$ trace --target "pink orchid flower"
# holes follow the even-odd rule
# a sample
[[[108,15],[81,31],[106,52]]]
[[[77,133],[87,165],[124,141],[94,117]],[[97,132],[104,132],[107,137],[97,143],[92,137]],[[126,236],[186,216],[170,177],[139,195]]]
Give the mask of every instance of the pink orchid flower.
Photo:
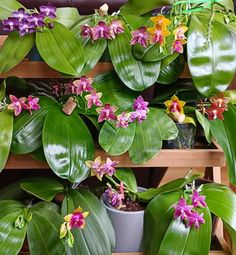
[[[127,128],[129,125],[130,119],[130,115],[129,113],[123,112],[123,113],[117,116],[117,120],[116,127],[119,128]]]
[[[81,78],[80,76],[80,79],[74,81],[73,84],[75,88],[74,89],[75,93],[78,95],[82,94],[84,92],[92,92],[94,89],[91,85],[93,81],[92,78],[87,78],[86,76],[82,76]]]
[[[26,101],[26,97],[17,98],[16,96],[12,95],[9,96],[9,97],[12,103],[8,105],[8,109],[14,110],[13,111],[15,116],[19,116],[22,111],[23,108],[27,107],[25,103]]]
[[[97,26],[96,25],[93,29],[94,35],[94,40],[97,40],[101,38],[110,39],[111,39],[111,33],[110,28],[104,21],[100,21]]]
[[[194,207],[201,207],[199,206],[206,207],[207,205],[205,201],[206,197],[207,196],[201,196],[195,189],[192,196],[192,203]]]
[[[109,158],[107,158],[105,163],[101,165],[101,170],[106,174],[110,176],[111,176],[115,173],[116,169],[114,168],[117,166],[119,162],[115,161],[113,161]]]
[[[113,19],[110,25],[110,31],[112,39],[115,39],[116,35],[117,35],[124,32],[124,29],[122,21],[120,20]]]
[[[187,226],[190,227],[194,226],[197,229],[199,229],[200,225],[205,223],[205,221],[203,217],[203,212],[202,214],[198,214],[200,213],[194,211],[194,213],[193,211],[189,217],[188,215],[188,222]]]
[[[91,38],[89,39],[94,40],[94,32],[92,27],[91,27],[87,24],[83,25],[81,27],[81,36],[84,38]]]
[[[29,95],[27,100],[28,102],[28,104],[24,104],[23,107],[24,109],[29,110],[30,114],[32,114],[32,110],[38,110],[40,109],[40,105],[38,104],[39,100],[39,98],[35,97],[34,97],[31,95]]]
[[[86,95],[85,98],[88,102],[87,103],[88,110],[89,109],[94,105],[98,106],[102,106],[103,105],[100,99],[102,97],[102,93],[97,93],[96,90],[93,90],[91,93],[91,94]]]
[[[85,163],[91,170],[91,176],[95,176],[101,181],[103,177],[106,173],[104,171],[101,167],[102,163],[101,157],[99,156],[97,157],[96,157],[94,161],[86,161]]]
[[[131,32],[132,36],[132,38],[130,44],[132,45],[139,44],[146,48],[148,45],[148,41],[150,36],[148,32],[147,33],[147,29],[146,27],[142,27],[137,30]]]
[[[148,111],[148,107],[147,107],[149,103],[145,101],[144,100],[142,96],[139,96],[138,98],[134,100],[133,107],[134,110],[144,110]]]
[[[185,199],[184,198],[180,198],[179,202],[174,207],[175,211],[174,214],[174,218],[176,219],[180,217],[182,221],[183,220],[188,220],[189,216],[191,216],[192,212],[190,211],[194,208],[193,207],[192,205],[187,205],[187,203]]]
[[[116,106],[112,106],[109,104],[105,104],[104,106],[96,109],[97,112],[99,113],[98,122],[102,122],[106,120],[116,120],[117,118],[115,114],[115,113],[118,109],[118,107]]]
[[[134,122],[136,120],[140,123],[142,123],[143,120],[147,119],[147,112],[148,111],[139,109],[133,112],[131,112],[130,118],[130,122]]]

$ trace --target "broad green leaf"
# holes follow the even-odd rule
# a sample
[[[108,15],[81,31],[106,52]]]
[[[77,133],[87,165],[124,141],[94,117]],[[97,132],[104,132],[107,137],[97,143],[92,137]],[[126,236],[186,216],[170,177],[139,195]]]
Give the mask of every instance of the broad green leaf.
[[[122,18],[129,27],[133,30],[135,30],[145,25],[146,25],[147,21],[149,17],[143,17],[132,14],[131,15],[127,14],[123,15],[122,13]]]
[[[163,59],[162,58],[161,65],[161,71],[171,64],[171,63],[177,59],[180,54],[181,53],[174,52],[174,53],[170,55]]]
[[[40,147],[36,150],[32,152],[31,151],[31,156],[36,160],[46,162],[45,154],[44,153],[43,146]]]
[[[138,193],[138,197],[143,201],[147,202],[152,199],[156,196],[160,194],[167,193],[175,191],[182,189],[185,185],[192,182],[197,179],[202,175],[199,174],[195,174],[197,175],[187,176],[184,178],[180,178],[173,181],[167,183],[163,185],[158,188],[150,188],[145,191]]]
[[[6,84],[6,80],[4,79],[2,83],[0,85],[0,102],[5,96]]]
[[[24,191],[20,188],[20,184],[22,180],[18,180],[18,181],[8,184],[0,189],[0,201],[3,200],[17,200],[19,201],[26,198],[28,196],[25,191]]]
[[[224,221],[235,231],[236,231],[236,195],[231,189],[226,186],[220,184],[216,184],[212,183],[214,184],[204,184],[202,190],[202,195],[203,193],[206,197],[206,202],[211,212]]]
[[[85,220],[86,221],[86,225],[84,229],[77,229],[73,230],[75,241],[74,247],[72,249],[67,246],[67,255],[89,255],[93,254],[100,255],[111,254],[115,243],[115,236],[113,228],[110,220],[107,214],[105,209],[102,205],[98,198],[88,191],[81,189],[77,190],[69,190],[68,194],[65,198],[62,205],[62,214],[63,216],[73,212],[78,206],[82,207],[83,211],[87,211],[90,213]]]
[[[11,32],[8,36],[2,47],[0,51],[0,73],[4,73],[10,70],[21,62],[33,46],[35,42],[35,39],[33,34],[28,34],[24,36],[21,37],[18,32],[14,31],[16,32]]]
[[[220,91],[226,90],[234,76],[236,68],[236,35],[232,34],[228,29],[217,21],[213,21],[213,26],[211,29],[211,34],[209,39],[209,43],[207,43],[207,31],[209,18],[192,15],[188,33],[188,42],[187,46],[188,56],[188,65],[195,85],[199,92],[205,96],[209,96]]]
[[[43,32],[36,32],[36,44],[40,54],[44,60],[49,66],[58,71],[68,75],[79,76],[82,69],[84,65],[84,54],[82,46],[79,40],[77,40],[73,33],[67,28],[63,25],[55,22],[55,26],[53,29],[45,28]]]
[[[172,61],[169,65],[165,66],[166,65],[165,63],[162,65],[166,67],[162,68],[158,77],[157,82],[163,84],[167,84],[174,83],[179,77],[183,71],[184,69],[185,63],[185,59],[182,53],[179,56]],[[164,58],[163,62],[165,60]]]
[[[44,122],[43,133],[43,143],[44,151],[48,164],[57,175],[62,178],[67,179],[72,182],[80,182],[86,178],[89,174],[89,170],[85,163],[86,160],[90,160],[94,158],[94,145],[92,137],[87,127],[79,115],[77,115],[75,111],[71,116],[68,116],[59,109],[56,109],[49,112],[46,117]]]
[[[110,155],[121,155],[128,151],[132,144],[134,139],[136,127],[135,123],[130,124],[127,128],[117,128],[113,125],[107,122],[105,122],[99,134],[99,143],[102,148]]]
[[[196,117],[198,121],[202,127],[204,131],[205,136],[208,143],[211,143],[212,139],[212,137],[210,129],[210,124],[208,120],[200,111],[196,110],[195,111]]]
[[[117,169],[114,175],[119,181],[124,183],[124,184],[131,192],[136,193],[137,193],[138,190],[137,185],[136,179],[133,170],[128,168],[125,168],[121,169]]]
[[[94,65],[95,66],[102,56],[107,46],[107,41],[104,39],[100,39],[93,42],[89,39],[84,39],[81,35],[81,26],[85,24],[87,24],[91,26],[91,28],[94,24],[93,25],[94,19],[89,17],[87,18],[83,18],[78,21],[71,29],[71,31],[75,34],[76,38],[82,42],[83,49],[84,51],[85,60],[85,64],[81,73],[82,74],[84,74],[93,69]]]
[[[41,107],[41,109],[34,111],[31,116],[28,111],[25,111],[18,116],[14,121],[14,125],[12,141],[11,150],[13,153],[20,154],[26,154],[36,150],[42,145],[42,131],[45,117],[49,111],[53,109],[54,107],[59,106],[55,101],[47,97],[40,97],[39,103]]]
[[[173,193],[161,194],[155,197],[148,205],[145,211],[144,226],[144,246],[145,254],[150,255],[155,255],[159,254],[159,250],[163,239],[168,228],[170,224],[173,219],[174,213],[173,205],[178,202],[179,198],[180,198],[181,194],[180,192],[171,192]]]
[[[229,104],[229,110],[225,112],[224,113],[224,120],[222,121],[218,119],[209,121],[210,125],[210,129],[213,136],[223,149],[227,162],[228,173],[230,182],[234,184],[236,184],[236,137],[233,128],[236,122],[236,109],[234,105]]]
[[[117,38],[108,42],[109,53],[116,72],[125,85],[131,89],[137,91],[141,91],[153,85],[158,77],[160,69],[160,62],[151,62],[153,63],[137,61],[134,57],[132,53],[132,47],[130,44],[130,38],[131,40],[130,32],[126,26],[125,28],[125,32],[117,36]]]
[[[157,8],[157,7],[164,6],[172,5],[175,2],[171,0],[151,0],[147,1],[133,0],[129,0],[127,4],[123,5],[121,8],[121,14],[126,14],[141,15],[153,10]]]
[[[30,254],[35,255],[47,254],[48,255],[59,255],[57,254],[64,255],[65,253],[65,248],[63,242],[59,237],[60,226],[63,222],[63,218],[61,216],[54,208],[56,209],[55,205],[49,203],[41,202],[32,207],[31,211],[32,213],[32,220],[28,224],[27,231],[27,235],[30,253]]]
[[[53,179],[45,178],[38,178],[36,179],[23,181],[20,185],[22,189],[31,194],[35,196],[44,201],[49,202],[54,198],[56,194],[63,192],[65,188],[64,187],[62,184]]]
[[[80,18],[79,12],[78,12],[77,8],[71,7],[59,7],[61,8],[57,8],[56,12],[57,18],[53,21],[60,23],[69,28]]]
[[[14,0],[5,0],[0,2],[0,20],[2,19],[6,19],[11,16],[12,12],[18,10],[20,8],[24,8],[18,1]]]
[[[101,99],[104,104],[109,102],[110,104],[115,105],[119,107],[119,112],[120,112],[131,109],[135,98],[138,96],[138,93],[131,90],[125,86],[116,74],[115,72],[107,72],[109,73],[102,74],[95,77],[93,84],[94,88],[99,92],[103,94]]]
[[[160,109],[152,108],[150,112],[156,115],[155,120],[161,133],[161,136],[162,140],[169,140],[174,139],[176,138],[178,134],[178,130],[175,123],[174,122],[164,111]]]
[[[5,219],[3,218],[9,214],[14,213],[21,211],[20,212],[24,209],[24,208],[23,204],[17,201],[13,200],[1,200],[0,203],[0,220]]]
[[[145,120],[141,123],[137,123],[136,125],[136,129],[134,139],[132,144],[129,150],[129,154],[131,159],[133,163],[138,164],[140,164],[151,159],[152,158],[160,152],[162,145],[162,135],[157,121],[158,115],[155,108],[149,108],[150,111],[147,115],[147,119]]]
[[[3,169],[7,161],[11,145],[12,140],[13,126],[13,115],[12,111],[6,109],[5,111],[0,112],[0,172]]]

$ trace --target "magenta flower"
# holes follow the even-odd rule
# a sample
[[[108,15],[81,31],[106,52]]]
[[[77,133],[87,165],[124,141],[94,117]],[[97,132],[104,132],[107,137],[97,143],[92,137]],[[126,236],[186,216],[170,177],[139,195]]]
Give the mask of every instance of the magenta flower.
[[[93,28],[92,28],[87,24],[83,25],[81,27],[81,36],[84,38],[91,38],[89,39],[94,40],[94,35]]]
[[[30,16],[31,15],[27,12],[26,11],[24,8],[19,8],[21,9],[17,9],[19,10],[12,13],[12,18],[16,18],[19,22],[23,21],[24,19],[28,19]]]
[[[87,104],[87,108],[89,109],[94,105],[98,106],[102,106],[103,105],[100,99],[102,97],[102,93],[96,93],[96,90],[93,90],[91,93],[91,94],[86,95],[85,98],[88,102]]]
[[[132,36],[132,38],[130,44],[132,45],[139,44],[146,48],[148,46],[149,34],[147,31],[146,27],[142,27],[137,30],[131,32]]]
[[[188,220],[189,218],[192,214],[191,209],[192,211],[193,207],[192,205],[187,205],[187,203],[185,199],[184,198],[180,198],[179,202],[174,207],[175,211],[174,214],[174,218],[176,219],[180,217],[183,220]]]
[[[130,119],[130,115],[129,113],[123,112],[123,113],[117,116],[117,120],[116,127],[119,128],[127,128],[129,125]]]
[[[200,225],[205,223],[205,221],[203,217],[203,212],[201,215],[197,212],[193,211],[195,212],[192,212],[190,216],[188,216],[188,222],[187,226],[190,227],[194,226],[197,229],[199,229]]]
[[[75,93],[75,87],[73,83],[71,82],[67,82],[69,83],[64,84],[65,88],[65,90],[64,94],[67,95]]]
[[[178,40],[174,41],[174,42],[172,46],[172,51],[174,52],[183,53],[183,43],[181,41]]]
[[[117,35],[124,32],[124,29],[122,21],[114,19],[113,19],[110,25],[110,32],[112,39],[115,39],[116,35]]]
[[[40,99],[35,97],[35,99],[32,95],[29,95],[27,100],[28,102],[28,104],[24,104],[22,107],[27,110],[29,110],[30,114],[32,114],[32,110],[38,110],[40,109],[40,105],[38,104],[39,100]]]
[[[74,90],[77,95],[79,95],[83,93],[84,92],[92,92],[94,90],[92,86],[91,85],[93,81],[91,78],[87,78],[86,76],[81,76],[79,80],[75,80],[73,83],[74,87],[75,86]]]
[[[120,188],[120,192],[115,191],[117,190],[112,189],[112,188],[108,183],[108,188],[106,189],[105,194],[107,196],[108,200],[109,203],[114,207],[118,209],[120,209],[122,207],[124,198],[125,198],[124,193],[124,189],[123,184],[121,181]]]
[[[130,121],[130,122],[134,122],[136,120],[140,123],[142,123],[143,120],[147,119],[147,111],[145,110],[137,110],[133,112],[131,112]]]
[[[143,110],[148,111],[148,107],[147,107],[149,103],[145,101],[144,100],[142,96],[139,96],[138,98],[134,100],[133,107],[134,110]]]
[[[205,201],[206,196],[201,196],[198,192],[194,190],[192,197],[192,203],[194,207],[199,207],[201,206],[206,207],[207,205]]]
[[[25,97],[17,98],[16,96],[12,95],[9,96],[9,97],[12,103],[8,105],[8,109],[10,109],[14,111],[14,115],[17,116],[19,116],[22,111],[23,108],[26,107],[25,101],[26,103],[26,99]]]
[[[114,161],[113,161],[109,158],[107,158],[105,163],[103,163],[100,167],[103,172],[108,175],[111,176],[115,173],[116,169],[115,168],[118,164],[120,162]]]
[[[96,25],[93,29],[94,35],[94,40],[101,39],[99,38],[111,39],[110,27],[108,25],[107,26],[105,22],[101,21],[100,21],[97,26]]]
[[[96,109],[97,112],[99,113],[98,122],[102,122],[106,120],[116,120],[117,118],[115,114],[115,113],[118,109],[119,108],[115,106],[111,106],[110,104],[105,104],[104,106]]]
[[[52,18],[56,18],[56,7],[50,4],[46,5],[43,5],[39,7],[41,13],[45,15],[47,17]]]

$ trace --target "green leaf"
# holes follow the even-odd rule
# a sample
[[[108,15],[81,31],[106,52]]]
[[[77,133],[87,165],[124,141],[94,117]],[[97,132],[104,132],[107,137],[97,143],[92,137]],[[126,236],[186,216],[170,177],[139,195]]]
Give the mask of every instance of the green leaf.
[[[226,229],[231,241],[231,249],[233,252],[236,251],[236,231],[233,230],[229,225],[224,222],[224,227],[225,225]]]
[[[210,129],[210,124],[208,120],[200,111],[196,110],[195,109],[195,113],[198,121],[202,127],[204,131],[205,136],[208,143],[211,143],[212,139],[212,137]]]
[[[42,144],[42,131],[45,117],[49,111],[53,109],[56,105],[58,108],[58,104],[53,100],[48,97],[40,97],[39,103],[42,108],[36,111],[34,111],[31,116],[28,111],[25,111],[18,116],[14,121],[14,125],[12,141],[11,150],[13,153],[20,154],[25,154],[30,153],[38,149]]]
[[[209,121],[210,125],[210,129],[213,136],[223,149],[227,162],[228,173],[230,182],[236,185],[236,137],[233,128],[236,122],[236,109],[234,105],[229,104],[229,108],[228,111],[224,112],[224,120],[222,121],[218,119]]]
[[[10,33],[7,38],[3,45],[2,49],[0,51],[0,73],[4,73],[10,70],[21,62],[33,46],[35,42],[35,39],[33,34],[28,34],[24,36],[20,36],[18,32],[15,31]]]
[[[224,96],[228,97],[232,100],[230,101],[232,104],[236,104],[236,90],[228,90],[224,92]]]
[[[27,231],[27,235],[30,253],[30,254],[35,255],[47,254],[48,255],[59,255],[57,254],[64,255],[65,253],[65,248],[63,242],[59,237],[60,226],[63,222],[63,218],[60,215],[54,208],[56,209],[55,205],[49,203],[41,202],[32,207],[31,211],[33,216],[32,219],[28,224]]]
[[[131,170],[133,169],[126,168],[124,169],[117,169],[114,175],[119,181],[124,183],[124,184],[131,192],[136,193],[137,193],[138,190],[137,185],[136,179],[133,171]]]
[[[31,156],[36,160],[46,162],[46,159],[44,153],[43,146],[40,147],[36,150],[32,152],[31,151]]]
[[[209,96],[220,91],[226,90],[234,76],[236,68],[236,35],[232,34],[230,31],[217,21],[213,21],[213,26],[211,30],[211,35],[209,43],[207,45],[207,31],[209,18],[192,15],[188,33],[188,42],[187,46],[188,56],[188,65],[195,85],[199,92],[205,96]]]
[[[12,140],[13,126],[13,115],[12,111],[6,109],[5,111],[0,112],[0,172],[3,169],[7,161],[11,145]]]
[[[60,183],[53,179],[45,178],[39,178],[39,177],[36,179],[23,181],[20,186],[21,186],[22,189],[31,194],[35,196],[44,201],[49,202],[55,197],[55,195],[64,191],[64,186]]]
[[[169,65],[165,66],[167,64],[165,63],[161,65],[161,68],[162,66],[161,71],[158,77],[157,82],[163,84],[167,84],[174,83],[179,77],[183,71],[185,66],[185,59],[182,53],[179,56],[172,61]],[[165,60],[166,61],[168,60],[164,59],[162,62]],[[164,66],[166,67],[163,67]]]
[[[61,8],[57,8],[56,12],[57,18],[53,21],[60,23],[69,28],[80,18],[79,12],[78,12],[77,8],[71,7],[59,7]]]
[[[206,197],[206,202],[211,212],[224,221],[235,231],[236,231],[236,195],[231,189],[224,185],[211,183],[213,184],[204,184],[202,188],[202,192]]]
[[[131,90],[125,86],[116,74],[115,72],[107,72],[109,73],[102,74],[95,77],[93,84],[94,88],[99,92],[103,94],[101,99],[104,104],[109,102],[110,104],[115,105],[119,107],[119,112],[120,112],[131,109],[135,98],[138,96],[138,93]]]
[[[136,126],[136,130],[134,139],[132,144],[129,150],[129,154],[131,159],[133,163],[138,164],[140,164],[144,162],[149,160],[159,153],[162,146],[162,141],[161,132],[159,128],[157,120],[158,116],[156,109],[152,108],[151,107],[147,117],[148,118],[141,123],[137,123]]]
[[[86,178],[90,172],[88,168],[85,164],[85,160],[90,160],[94,158],[94,146],[92,137],[87,127],[84,123],[80,116],[75,112],[70,116],[68,116],[58,109],[54,109],[48,113],[45,119],[43,130],[43,143],[44,151],[48,164],[57,175],[62,178],[67,179],[72,182],[80,182]]]
[[[84,54],[82,46],[79,40],[77,40],[72,32],[67,28],[63,25],[55,22],[55,26],[53,29],[45,28],[43,32],[36,32],[36,44],[40,54],[44,60],[49,66],[58,71],[66,74],[75,76],[79,76],[82,69],[84,65]]]
[[[158,77],[160,69],[160,62],[154,62],[152,63],[137,61],[134,57],[132,53],[132,46],[130,45],[130,41],[131,37],[128,29],[126,26],[125,32],[121,34],[114,40],[108,41],[108,46],[111,59],[116,72],[125,85],[131,89],[137,91],[141,91],[153,85]]]
[[[168,228],[170,224],[173,219],[174,213],[173,205],[178,202],[179,198],[180,198],[181,194],[180,192],[171,192],[173,193],[161,194],[155,197],[148,205],[145,211],[144,224],[144,246],[145,254],[150,255],[154,255],[159,254],[159,250],[163,239]]]
[[[129,27],[133,30],[139,29],[141,27],[145,25],[146,25],[147,21],[149,18],[150,17],[145,17],[137,16],[136,14],[134,15],[125,14],[125,15],[122,14],[121,16],[122,18]]]
[[[11,16],[12,12],[18,10],[20,8],[24,8],[18,1],[14,0],[5,0],[0,2],[0,18],[1,20],[6,19]]]
[[[1,200],[0,203],[0,220],[4,219],[4,217],[12,213],[15,213],[23,210],[24,208],[23,204],[17,201],[11,200]]]
[[[63,202],[62,209],[62,214],[63,216],[73,212],[78,206],[82,207],[83,211],[88,211],[89,213],[88,217],[85,219],[86,225],[84,229],[76,229],[72,231],[74,235],[75,241],[74,246],[72,249],[68,247],[67,249],[67,255],[89,255],[93,254],[100,255],[111,254],[115,243],[115,236],[113,228],[110,220],[107,214],[105,209],[102,205],[98,198],[88,191],[81,189],[77,190],[69,190],[68,194],[65,198]]]
[[[121,8],[121,14],[131,14],[139,16],[153,10],[158,7],[162,6],[166,6],[171,5],[175,2],[171,0],[150,0],[147,2],[148,1],[133,0],[129,0],[127,4],[123,5]]]
[[[127,128],[117,128],[113,125],[107,122],[105,122],[99,134],[99,143],[102,148],[110,155],[121,155],[128,151],[132,144],[134,139],[136,127],[135,123],[130,124]]]
[[[20,188],[20,182],[21,184],[22,180],[18,180],[18,181],[8,184],[0,189],[0,201],[3,200],[19,200],[26,199],[24,198],[28,195]]]
[[[178,134],[178,130],[175,123],[174,122],[164,111],[160,109],[153,108],[150,110],[154,113],[152,114],[156,114],[156,118],[155,120],[158,126],[161,133],[161,136],[162,140],[171,140],[176,138]]]
[[[138,193],[138,197],[143,201],[147,202],[152,199],[159,194],[168,193],[182,189],[185,185],[192,182],[197,179],[202,175],[199,174],[195,174],[197,175],[187,176],[184,178],[180,178],[173,181],[167,183],[163,185],[158,188],[150,188],[145,191]]]
[[[0,85],[0,101],[4,99],[3,98],[5,97],[6,83],[6,80],[4,79],[2,83]]]

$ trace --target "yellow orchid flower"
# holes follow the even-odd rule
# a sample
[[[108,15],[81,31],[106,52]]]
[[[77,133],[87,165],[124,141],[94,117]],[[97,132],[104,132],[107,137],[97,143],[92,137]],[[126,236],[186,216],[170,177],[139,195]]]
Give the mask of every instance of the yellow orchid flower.
[[[183,101],[179,100],[179,98],[175,95],[171,97],[171,100],[168,100],[163,103],[166,105],[167,108],[166,111],[167,114],[175,114],[175,112],[178,112],[182,114],[184,113],[183,107],[186,103]]]
[[[170,20],[166,18],[164,18],[166,17],[162,15],[158,15],[154,17],[151,17],[150,20],[157,26],[162,29],[167,27],[168,26],[172,23],[171,20]]]
[[[180,40],[178,41],[182,40],[180,41],[185,41],[185,39],[187,39],[185,35],[184,34],[188,29],[188,27],[181,25],[177,27],[173,32],[173,33],[175,36],[175,40]]]

